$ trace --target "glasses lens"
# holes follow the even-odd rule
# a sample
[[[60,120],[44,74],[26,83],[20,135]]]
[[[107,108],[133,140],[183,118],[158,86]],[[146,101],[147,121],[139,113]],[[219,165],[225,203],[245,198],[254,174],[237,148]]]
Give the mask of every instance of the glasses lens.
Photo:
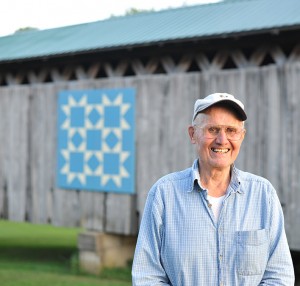
[[[241,136],[241,132],[237,129],[233,127],[227,127],[225,130],[228,139],[231,140],[238,140],[242,137],[239,136]]]
[[[221,130],[222,129],[218,126],[207,126],[205,129],[205,136],[210,139],[216,138],[220,132]]]

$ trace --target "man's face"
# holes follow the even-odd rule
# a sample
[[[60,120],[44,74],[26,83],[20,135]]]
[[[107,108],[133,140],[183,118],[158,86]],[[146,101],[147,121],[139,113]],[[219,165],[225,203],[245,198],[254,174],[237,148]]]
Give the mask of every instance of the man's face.
[[[192,144],[196,144],[196,149],[199,156],[199,163],[201,168],[205,168],[208,170],[216,169],[220,170],[229,169],[238,156],[245,132],[243,128],[243,122],[239,120],[231,110],[220,106],[213,106],[203,113],[200,113],[195,120],[195,126],[189,126],[189,133]],[[228,128],[232,128],[243,133],[239,133],[238,140],[227,138],[226,131],[232,131]],[[219,130],[219,132],[214,132],[214,130]],[[210,134],[218,133],[214,136]],[[216,137],[214,138],[207,138],[209,137]]]

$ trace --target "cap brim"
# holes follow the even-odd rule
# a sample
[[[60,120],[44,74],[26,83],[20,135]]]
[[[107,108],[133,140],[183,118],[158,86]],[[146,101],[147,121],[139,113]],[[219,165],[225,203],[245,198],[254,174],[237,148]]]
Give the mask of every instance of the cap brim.
[[[218,102],[221,102],[225,103],[227,104],[233,108],[236,112],[236,113],[238,116],[240,120],[245,121],[247,118],[247,116],[244,110],[244,109],[240,108],[242,107],[238,105],[238,104],[231,100],[225,100],[225,99]],[[216,102],[215,104],[217,104]]]
[[[207,105],[203,107],[198,110],[197,111],[194,116],[194,120],[196,118],[197,114],[215,105],[222,103],[222,104],[230,106],[233,110],[234,109],[236,114],[241,121],[245,121],[247,118],[247,116],[245,112],[238,103],[235,102],[231,100],[225,99],[223,99],[218,101]]]

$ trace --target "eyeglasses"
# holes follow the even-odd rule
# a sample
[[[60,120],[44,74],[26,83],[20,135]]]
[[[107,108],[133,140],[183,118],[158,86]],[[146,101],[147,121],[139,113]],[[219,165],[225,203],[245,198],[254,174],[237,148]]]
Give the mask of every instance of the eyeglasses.
[[[203,132],[203,136],[208,139],[214,139],[220,134],[221,130],[225,130],[224,131],[228,140],[236,141],[241,139],[242,137],[245,133],[245,129],[243,128],[239,128],[231,126],[221,125],[207,125],[203,127],[199,127],[202,131]],[[195,124],[194,126],[200,126],[196,124]]]

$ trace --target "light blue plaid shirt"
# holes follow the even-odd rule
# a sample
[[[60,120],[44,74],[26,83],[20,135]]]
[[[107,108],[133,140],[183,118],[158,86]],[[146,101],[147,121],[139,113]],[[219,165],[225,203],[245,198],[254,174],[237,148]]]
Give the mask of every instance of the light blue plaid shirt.
[[[294,270],[284,228],[284,220],[281,206],[275,191],[270,182],[263,178],[239,170],[233,167],[231,181],[220,212],[219,220],[216,222],[207,200],[207,191],[201,188],[197,160],[191,168],[165,176],[158,181],[149,192],[141,224],[133,263],[132,276],[134,286],[154,285],[197,286],[226,285],[230,286],[281,285],[294,285]]]

